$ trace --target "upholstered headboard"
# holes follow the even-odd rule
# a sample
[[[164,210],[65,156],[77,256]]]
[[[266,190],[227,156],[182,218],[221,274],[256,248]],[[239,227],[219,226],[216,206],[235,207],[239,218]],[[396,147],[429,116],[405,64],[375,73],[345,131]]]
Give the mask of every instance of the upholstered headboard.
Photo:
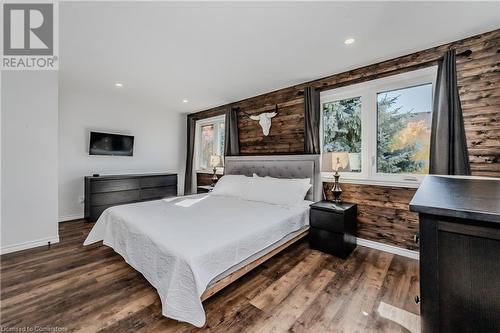
[[[267,176],[279,178],[310,178],[312,186],[306,196],[306,200],[319,201],[322,199],[322,186],[319,163],[320,163],[319,155],[272,155],[268,156],[229,156],[225,158],[224,174],[237,174],[251,176],[255,173],[262,177]]]

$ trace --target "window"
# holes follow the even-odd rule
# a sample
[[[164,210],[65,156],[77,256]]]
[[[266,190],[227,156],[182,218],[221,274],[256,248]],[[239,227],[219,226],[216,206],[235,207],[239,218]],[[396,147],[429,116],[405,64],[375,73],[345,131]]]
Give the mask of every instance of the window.
[[[208,171],[212,172],[213,168],[210,164],[211,156],[213,155],[224,156],[224,116],[215,117],[197,121],[196,126],[195,151],[195,163],[197,171]]]
[[[344,181],[349,180],[353,182],[398,185],[417,185],[419,180],[428,172],[431,121],[432,117],[432,104],[436,67],[424,69],[323,92],[321,94],[322,124],[322,169],[324,177],[331,178],[334,170],[339,170]]]
[[[361,172],[361,98],[359,97],[345,99],[322,103],[323,113],[323,152],[328,160],[332,164],[332,168],[336,168],[336,163],[339,163],[339,171]],[[325,161],[325,166],[330,164]]]
[[[432,104],[432,83],[419,86],[377,93],[377,115],[378,119],[377,146],[377,172],[386,173],[409,173],[424,174],[428,173],[429,150],[430,144],[430,133]]]

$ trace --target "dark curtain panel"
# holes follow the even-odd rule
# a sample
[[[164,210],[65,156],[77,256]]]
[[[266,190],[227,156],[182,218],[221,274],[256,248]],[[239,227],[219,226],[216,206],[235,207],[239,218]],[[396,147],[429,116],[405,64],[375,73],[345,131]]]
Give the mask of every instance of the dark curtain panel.
[[[312,87],[307,87],[304,91],[305,128],[304,143],[304,148],[305,154],[321,154],[320,141],[320,94],[317,90]]]
[[[194,154],[195,134],[195,130],[196,122],[192,117],[188,116],[187,119],[187,149],[185,174],[184,191],[184,195],[192,194],[193,178],[193,164]]]
[[[434,99],[431,132],[430,157],[429,174],[456,175],[470,175],[470,168],[468,156],[467,145],[462,112],[457,85],[456,64],[456,54],[455,50],[449,50],[439,62]]]
[[[229,107],[225,114],[225,127],[224,156],[237,156],[240,154],[239,147],[238,120],[237,117],[237,113],[240,108],[233,108]]]

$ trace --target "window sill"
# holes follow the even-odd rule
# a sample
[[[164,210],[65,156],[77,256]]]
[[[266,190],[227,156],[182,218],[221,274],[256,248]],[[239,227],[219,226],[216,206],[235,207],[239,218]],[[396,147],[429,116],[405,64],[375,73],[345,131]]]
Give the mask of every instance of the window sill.
[[[419,180],[415,181],[408,181],[388,180],[366,179],[359,179],[343,177],[341,174],[339,181],[340,184],[344,183],[349,184],[369,185],[380,186],[392,187],[409,188],[417,188],[421,185]],[[334,182],[334,178],[332,176],[328,176],[322,175],[322,182]]]

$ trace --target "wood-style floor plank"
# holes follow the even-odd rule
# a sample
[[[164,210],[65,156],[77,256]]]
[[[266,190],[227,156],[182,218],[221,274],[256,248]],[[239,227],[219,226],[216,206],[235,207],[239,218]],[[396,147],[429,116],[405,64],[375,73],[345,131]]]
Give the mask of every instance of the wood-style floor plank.
[[[1,256],[0,320],[2,329],[43,327],[72,332],[179,332],[183,333],[210,332],[409,332],[405,328],[380,315],[377,311],[382,302],[411,315],[420,313],[413,299],[418,293],[419,282],[417,261],[370,249],[358,247],[348,259],[344,260],[310,249],[305,241],[299,242],[255,269],[203,303],[208,317],[205,327],[201,329],[162,316],[160,299],[155,290],[142,275],[126,264],[122,258],[111,249],[100,244],[83,247],[83,241],[93,225],[80,220],[60,224],[60,243]]]

